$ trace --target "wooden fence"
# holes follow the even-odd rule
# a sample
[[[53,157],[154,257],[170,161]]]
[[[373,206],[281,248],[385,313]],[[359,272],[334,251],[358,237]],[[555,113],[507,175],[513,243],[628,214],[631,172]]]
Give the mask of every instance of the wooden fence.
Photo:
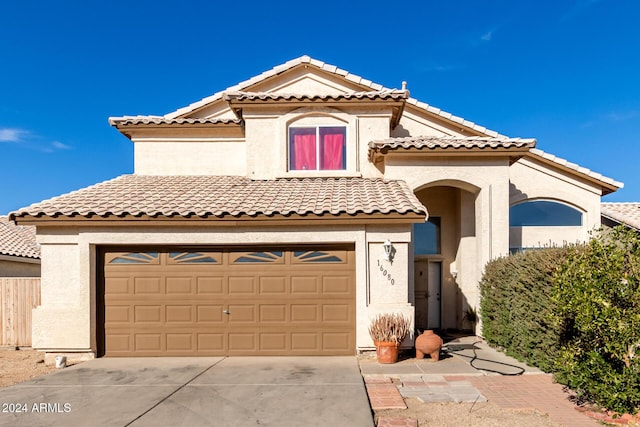
[[[0,347],[30,347],[32,342],[31,330],[32,320],[32,309],[40,305],[41,301],[41,297],[40,278],[13,278],[0,278]]]

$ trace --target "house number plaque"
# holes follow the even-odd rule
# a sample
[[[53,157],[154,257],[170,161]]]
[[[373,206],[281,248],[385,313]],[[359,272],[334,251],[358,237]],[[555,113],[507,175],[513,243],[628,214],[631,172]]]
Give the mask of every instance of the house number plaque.
[[[381,263],[379,259],[377,262],[381,273],[384,278],[385,276],[392,286],[393,285],[395,284],[395,280],[394,280],[389,272],[384,267]]]

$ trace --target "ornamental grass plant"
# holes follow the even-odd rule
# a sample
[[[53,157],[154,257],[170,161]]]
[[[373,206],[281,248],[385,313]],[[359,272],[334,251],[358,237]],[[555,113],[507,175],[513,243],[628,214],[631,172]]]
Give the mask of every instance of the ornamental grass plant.
[[[410,320],[400,314],[378,314],[372,321],[369,328],[369,333],[374,342],[393,342],[399,345],[403,341],[410,331]]]

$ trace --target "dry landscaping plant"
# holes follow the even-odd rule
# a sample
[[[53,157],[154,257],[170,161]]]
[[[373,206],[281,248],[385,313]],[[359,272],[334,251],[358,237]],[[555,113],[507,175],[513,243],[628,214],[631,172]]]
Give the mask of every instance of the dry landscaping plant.
[[[370,335],[373,340],[379,342],[393,342],[398,344],[403,341],[410,331],[410,320],[407,318],[399,314],[380,314],[373,319],[369,328]]]

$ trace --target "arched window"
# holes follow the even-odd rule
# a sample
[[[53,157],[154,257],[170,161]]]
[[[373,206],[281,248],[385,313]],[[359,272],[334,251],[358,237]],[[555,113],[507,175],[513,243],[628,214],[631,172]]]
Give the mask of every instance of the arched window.
[[[514,205],[510,209],[510,227],[533,226],[582,226],[582,212],[574,208],[564,204],[552,201],[538,200],[528,201]]]

